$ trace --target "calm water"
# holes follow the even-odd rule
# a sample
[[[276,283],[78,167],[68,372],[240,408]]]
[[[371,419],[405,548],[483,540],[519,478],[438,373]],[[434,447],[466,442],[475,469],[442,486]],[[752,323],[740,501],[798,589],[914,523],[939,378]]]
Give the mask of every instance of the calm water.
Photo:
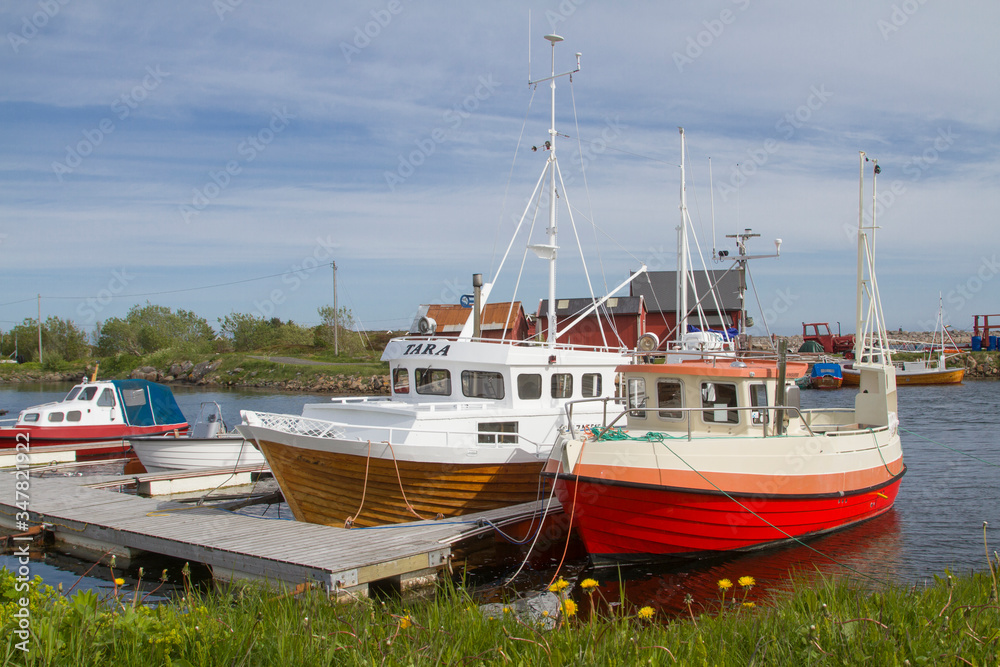
[[[749,598],[758,600],[787,586],[790,571],[820,571],[876,581],[918,583],[949,571],[957,573],[986,570],[983,522],[989,522],[986,535],[991,553],[1000,546],[1000,382],[970,381],[954,387],[902,387],[898,393],[905,462],[909,468],[892,512],[858,527],[824,537],[801,546],[667,568],[635,568],[621,572],[624,591],[620,590],[618,573],[598,572],[603,597],[677,610],[688,593],[698,600],[718,599],[717,580],[751,575],[758,581]],[[300,414],[303,404],[328,400],[329,395],[283,394],[243,390],[207,390],[176,386],[173,391],[184,414],[192,420],[203,401],[216,401],[222,406],[227,425],[239,424],[239,409]],[[9,409],[9,418],[25,407],[63,398],[70,385],[40,385],[0,386],[0,409]],[[802,391],[802,407],[852,406],[855,391],[849,388],[835,391]],[[587,569],[585,560],[578,558],[566,563],[569,575]],[[280,516],[291,516],[285,507]],[[273,517],[279,507],[267,513]]]

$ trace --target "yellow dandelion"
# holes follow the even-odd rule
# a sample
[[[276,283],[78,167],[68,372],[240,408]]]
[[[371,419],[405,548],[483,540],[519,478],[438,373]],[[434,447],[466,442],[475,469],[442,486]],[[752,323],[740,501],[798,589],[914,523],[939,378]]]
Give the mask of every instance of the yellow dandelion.
[[[742,603],[743,606],[749,608],[753,608],[757,605],[752,601],[747,601]]]
[[[506,614],[510,613],[510,611],[511,611],[509,607],[504,607],[503,609],[503,613]]]
[[[651,619],[655,614],[655,610],[649,606],[645,606],[640,608],[637,614],[639,618],[644,619]]]
[[[738,583],[741,587],[747,588],[751,588],[756,584],[755,580],[752,576],[746,575],[739,578]]]
[[[726,591],[732,587],[732,582],[728,579],[725,578],[718,581],[718,586],[720,590]]]
[[[577,606],[576,602],[571,599],[567,599],[562,601],[561,606],[563,614],[567,616],[572,616],[576,614],[577,610]]]
[[[550,585],[549,590],[551,592],[560,592],[569,586],[569,584],[567,581],[560,577],[557,581]]]
[[[599,585],[597,581],[591,578],[587,578],[580,583],[581,588],[587,591],[597,587]]]
[[[117,586],[121,586],[124,585],[125,581],[123,578],[117,578],[113,581]]]
[[[399,628],[403,630],[407,629],[412,626],[412,622],[410,616],[406,615],[401,618],[399,622]]]

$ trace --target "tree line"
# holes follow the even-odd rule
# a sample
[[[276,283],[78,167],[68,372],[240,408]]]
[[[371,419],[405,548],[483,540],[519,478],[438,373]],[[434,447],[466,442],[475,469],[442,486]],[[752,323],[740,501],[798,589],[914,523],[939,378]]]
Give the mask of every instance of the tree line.
[[[218,320],[218,330],[213,329],[205,318],[183,309],[175,310],[148,303],[133,306],[125,317],[113,317],[97,324],[90,335],[70,320],[50,315],[41,325],[42,359],[47,363],[63,360],[74,361],[125,354],[139,357],[172,347],[189,353],[238,352],[296,347],[330,348],[334,347],[335,331],[339,350],[347,354],[359,354],[366,346],[362,334],[354,330],[355,323],[350,310],[341,307],[338,319],[332,306],[319,307],[321,324],[310,327],[274,318],[266,318],[250,313],[232,313]],[[7,331],[0,330],[0,356],[25,362],[39,361],[38,319],[27,318]]]

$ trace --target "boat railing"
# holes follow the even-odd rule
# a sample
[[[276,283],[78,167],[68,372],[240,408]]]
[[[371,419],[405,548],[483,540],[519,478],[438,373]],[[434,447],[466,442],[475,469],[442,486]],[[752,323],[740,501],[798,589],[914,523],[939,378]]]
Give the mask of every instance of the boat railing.
[[[480,449],[501,449],[511,446],[534,447],[536,456],[540,456],[552,445],[537,442],[523,435],[518,431],[465,431],[418,429],[392,426],[348,424],[292,415],[243,411],[243,424],[263,427],[290,434],[325,439],[361,442],[386,442],[390,444],[429,444],[446,447],[464,447]],[[492,436],[493,442],[483,442],[481,436]]]
[[[460,338],[448,336],[424,335],[409,335],[393,338],[392,341],[405,342],[426,342],[431,339],[438,340],[450,340],[458,342],[473,342],[522,347],[550,348],[554,350],[568,350],[590,352],[628,353],[630,349],[623,345],[617,346],[609,345],[605,346],[565,343],[557,343],[551,346],[545,341],[532,339],[486,338],[481,337],[477,338],[470,337],[466,338]]]
[[[606,397],[602,398],[582,399],[568,402],[566,406],[571,438],[577,439],[572,413],[574,404],[579,403],[605,401],[605,417],[599,433],[595,433],[595,438],[599,439],[615,428],[620,420],[629,415],[645,418],[650,412],[660,412],[683,413],[688,441],[693,439],[692,414],[698,412],[702,413],[723,411],[730,412],[750,412],[752,417],[751,425],[763,427],[763,436],[768,437],[768,425],[780,419],[782,430],[787,430],[783,423],[786,415],[790,420],[794,414],[812,437],[816,435],[808,421],[804,418],[802,410],[797,406],[790,405],[778,406],[730,406],[716,407],[712,406],[682,407],[633,407],[622,410],[611,422],[607,422],[607,402],[613,401],[619,403],[625,402],[623,397]],[[759,421],[753,421],[755,412]],[[761,413],[765,413],[765,418],[759,419]],[[775,414],[781,416],[776,418]]]

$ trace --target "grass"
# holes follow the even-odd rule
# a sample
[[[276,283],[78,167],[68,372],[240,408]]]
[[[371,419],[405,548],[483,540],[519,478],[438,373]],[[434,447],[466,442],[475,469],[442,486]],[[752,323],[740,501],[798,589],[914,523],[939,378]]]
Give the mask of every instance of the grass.
[[[751,577],[720,581],[719,598],[687,601],[686,611],[670,619],[651,607],[629,608],[604,601],[594,579],[553,585],[562,611],[548,618],[521,616],[508,606],[495,615],[484,614],[468,592],[446,580],[433,596],[420,600],[335,602],[319,589],[294,594],[254,585],[233,585],[206,593],[186,585],[183,595],[171,602],[147,607],[139,595],[119,586],[103,601],[89,590],[67,597],[36,580],[30,589],[30,653],[17,650],[17,597],[14,574],[0,570],[0,624],[8,643],[0,646],[2,664],[47,665],[344,665],[535,664],[821,665],[996,664],[1000,648],[1000,615],[992,562],[990,572],[961,577],[943,576],[927,587],[888,587],[871,592],[845,580],[821,579],[797,586],[768,604],[753,605],[745,598],[755,584]]]

